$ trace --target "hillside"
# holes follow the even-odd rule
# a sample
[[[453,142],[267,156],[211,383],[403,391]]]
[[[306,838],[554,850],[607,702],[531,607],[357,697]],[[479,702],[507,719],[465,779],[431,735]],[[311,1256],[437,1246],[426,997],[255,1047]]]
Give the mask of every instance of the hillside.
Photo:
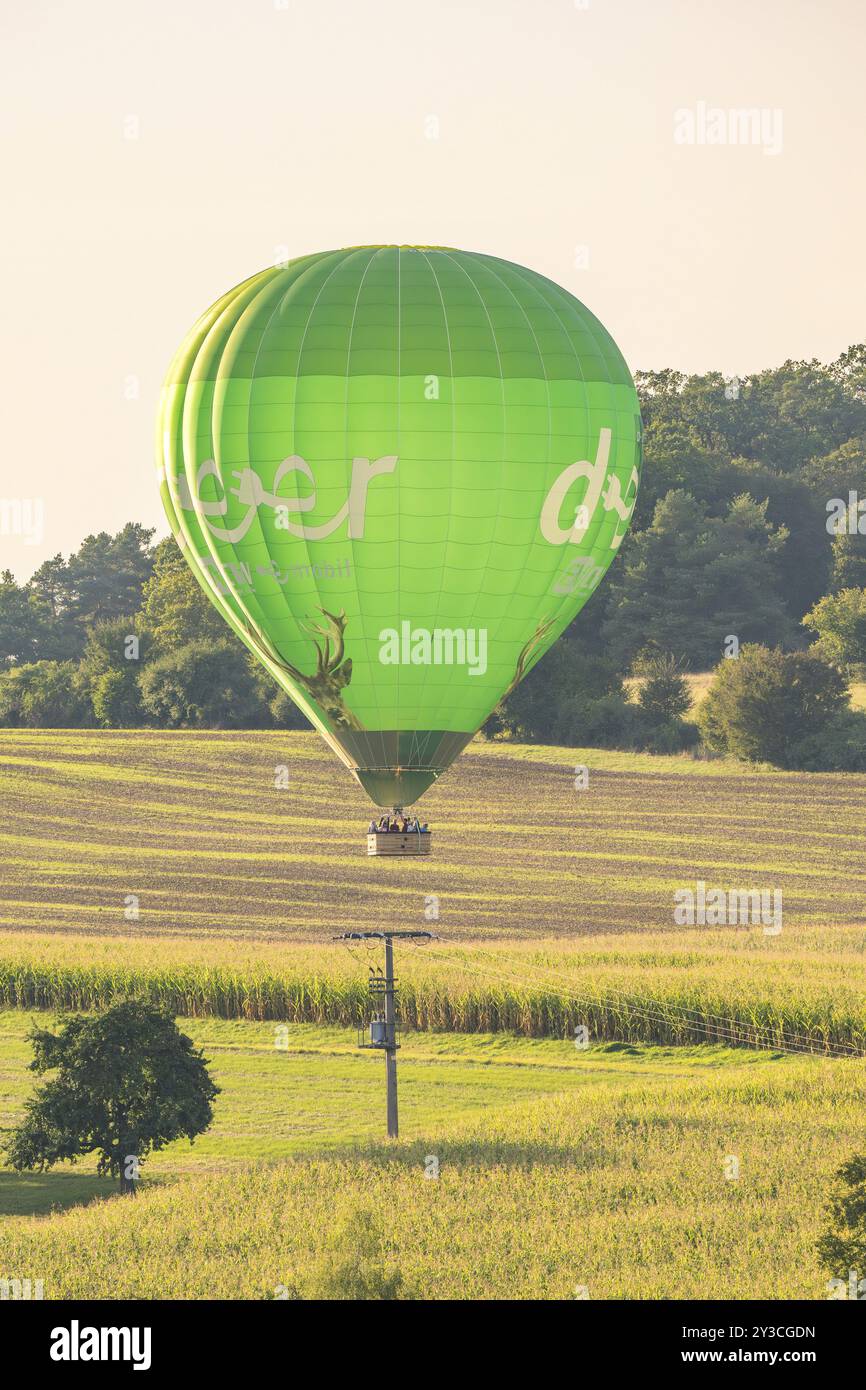
[[[435,834],[430,862],[367,859],[365,834],[371,808],[360,788],[315,735],[299,733],[4,731],[0,743],[0,854],[0,926],[15,930],[241,938],[272,941],[321,940],[343,930],[425,926],[425,899],[438,898],[438,929],[459,940],[667,930],[673,928],[674,891],[700,880],[726,888],[781,890],[786,926],[866,925],[866,775],[781,773],[733,764],[600,751],[476,742],[421,803]],[[589,786],[575,789],[575,765],[589,766]],[[274,787],[278,767],[287,768],[288,786]]]

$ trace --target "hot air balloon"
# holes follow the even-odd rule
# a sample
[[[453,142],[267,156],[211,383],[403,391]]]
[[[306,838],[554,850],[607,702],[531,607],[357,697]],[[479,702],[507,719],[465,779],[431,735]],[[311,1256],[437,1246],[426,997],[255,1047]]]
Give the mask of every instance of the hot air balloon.
[[[639,484],[641,424],[635,387],[623,357],[602,324],[570,293],[538,273],[493,256],[439,247],[381,245],[314,253],[255,275],[220,298],[195,325],[175,356],[160,398],[157,449],[162,498],[173,533],[203,588],[231,627],[299,706],[379,807],[410,807],[456,758],[500,700],[515,687],[574,618],[602,579],[628,528]]]

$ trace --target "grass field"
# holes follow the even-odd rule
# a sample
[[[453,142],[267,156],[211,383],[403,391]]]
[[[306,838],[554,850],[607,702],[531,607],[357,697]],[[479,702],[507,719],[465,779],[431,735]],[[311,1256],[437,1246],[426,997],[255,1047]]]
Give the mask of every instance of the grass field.
[[[179,1026],[204,1050],[221,1091],[214,1128],[190,1146],[184,1140],[148,1160],[148,1172],[173,1174],[256,1158],[280,1159],[372,1144],[381,1137],[384,1123],[384,1064],[380,1054],[359,1049],[355,1030],[297,1024],[280,1036],[273,1025],[211,1019],[180,1019]],[[609,1086],[617,1094],[656,1075],[669,1078],[697,1075],[726,1063],[762,1066],[780,1057],[716,1047],[657,1048],[610,1044],[578,1051],[571,1040],[533,1040],[511,1036],[407,1033],[402,1036],[399,1062],[402,1140],[410,1143],[427,1133],[450,1129],[456,1122],[485,1116],[540,1097],[573,1092],[589,1084]],[[14,1124],[35,1082],[26,1065],[31,1054],[26,1035],[32,1024],[51,1025],[44,1013],[0,1013],[0,1130]],[[15,1190],[26,1187],[29,1176],[4,1173],[0,1179],[0,1214],[27,1207]],[[80,1171],[93,1173],[96,1161],[85,1161]]]
[[[380,1226],[382,1267],[401,1271],[404,1296],[428,1298],[571,1298],[582,1285],[593,1298],[825,1298],[827,1277],[813,1253],[828,1181],[836,1165],[862,1140],[863,1064],[707,1047],[662,1049],[610,1045],[579,1052],[569,1044],[483,1036],[411,1037],[399,1057],[402,1135],[398,1145],[380,1143],[384,1095],[381,1059],[355,1051],[353,1034],[304,1026],[290,1031],[287,1052],[279,1052],[268,1025],[185,1019],[183,1026],[205,1049],[221,1087],[213,1129],[192,1147],[180,1142],[149,1162],[138,1199],[104,1198],[109,1186],[88,1172],[0,1177],[0,1277],[42,1279],[46,1297],[271,1298],[280,1286],[309,1295],[309,1281],[336,1252],[355,1261],[351,1222],[367,1214]],[[27,1087],[24,1014],[0,1014],[0,1123],[13,1120]],[[438,1162],[439,1178],[426,1178],[432,1156]]]

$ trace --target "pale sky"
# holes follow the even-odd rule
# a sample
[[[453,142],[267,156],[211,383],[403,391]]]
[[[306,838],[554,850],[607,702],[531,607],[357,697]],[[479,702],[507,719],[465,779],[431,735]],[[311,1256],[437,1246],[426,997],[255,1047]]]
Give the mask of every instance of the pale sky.
[[[492,253],[537,269],[579,296],[611,331],[633,370],[666,367],[743,373],[804,356],[829,360],[866,335],[863,51],[866,11],[858,0],[355,0],[5,0],[0,67],[2,189],[4,449],[0,458],[0,502],[42,503],[42,537],[0,533],[0,565],[24,579],[46,557],[75,549],[87,533],[138,520],[167,532],[155,485],[152,428],[156,397],[169,359],[194,320],[225,290],[279,258],[359,243],[433,243]],[[727,112],[755,108],[764,113],[757,143],[742,143]],[[701,143],[715,108],[726,113],[727,143]],[[675,140],[692,120],[695,143]]]

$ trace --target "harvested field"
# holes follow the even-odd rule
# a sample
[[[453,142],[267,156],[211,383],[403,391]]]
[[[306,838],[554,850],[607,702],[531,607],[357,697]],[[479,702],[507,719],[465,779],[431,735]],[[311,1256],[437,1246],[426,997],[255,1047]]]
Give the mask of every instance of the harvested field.
[[[297,733],[3,731],[0,740],[0,927],[10,930],[284,941],[325,939],[341,930],[423,926],[426,898],[438,898],[438,930],[457,940],[673,930],[674,891],[700,880],[720,888],[781,890],[786,928],[866,925],[866,775],[781,773],[730,764],[599,751],[476,743],[421,803],[435,833],[431,860],[368,860],[364,838],[371,804],[316,735]],[[590,767],[588,788],[575,789],[576,764]],[[288,768],[288,788],[277,790],[275,769]]]

